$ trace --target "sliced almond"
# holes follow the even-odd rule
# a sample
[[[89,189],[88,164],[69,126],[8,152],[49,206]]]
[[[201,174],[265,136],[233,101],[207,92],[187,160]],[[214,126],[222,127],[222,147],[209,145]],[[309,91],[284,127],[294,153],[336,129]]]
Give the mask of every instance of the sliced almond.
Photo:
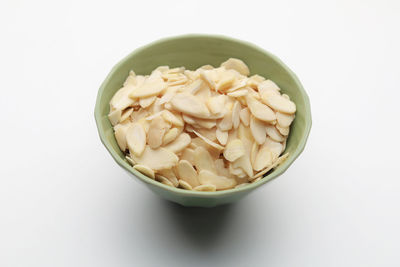
[[[151,97],[141,98],[139,101],[139,103],[142,108],[146,108],[152,105],[156,99],[158,97],[154,96],[149,96]]]
[[[256,74],[257,75],[254,75],[248,78],[247,83],[247,85],[251,87],[256,89],[259,84],[265,80],[265,78],[261,76]]]
[[[239,139],[234,139],[227,144],[223,152],[225,159],[232,162],[239,158],[245,154],[245,150],[242,141]]]
[[[275,160],[273,164],[267,167],[263,170],[259,172],[252,177],[249,177],[249,179],[250,181],[255,179],[261,177],[272,169],[273,169],[280,165],[281,164],[288,158],[289,154],[290,153],[287,153],[283,155]]]
[[[284,114],[286,113],[277,112],[276,115],[278,124],[282,127],[289,127],[294,119],[295,117],[295,115],[293,114]]]
[[[236,101],[233,106],[232,113],[232,123],[234,128],[237,129],[239,125],[240,121],[240,114],[241,106],[239,102],[237,101]]]
[[[189,134],[185,133],[181,133],[174,141],[165,146],[166,149],[174,153],[177,153],[181,151],[187,147],[190,144],[191,140]]]
[[[280,143],[275,141],[268,137],[263,145],[263,147],[269,148],[267,149],[272,152],[273,159],[274,160],[279,157],[279,156],[283,151],[283,145]]]
[[[236,176],[238,178],[243,178],[247,176],[243,169],[238,167],[239,168],[235,168],[234,169],[233,164],[229,164],[229,167],[228,167],[230,174]]]
[[[193,167],[191,163],[185,160],[180,160],[177,166],[177,170],[179,178],[180,179],[185,181],[188,183],[193,187],[200,185],[197,173],[195,169]]]
[[[165,83],[161,77],[161,75],[156,73],[154,71],[150,77],[146,79],[142,85],[137,87],[131,92],[130,97],[133,98],[144,98],[152,96],[155,96],[162,92],[165,88]]]
[[[248,127],[250,123],[250,110],[246,107],[247,108],[243,108],[240,112],[239,115],[240,119],[245,126]]]
[[[180,155],[180,159],[185,160],[186,160],[192,164],[194,167],[195,163],[195,154],[194,149],[189,148],[185,148],[182,152],[181,157]]]
[[[147,137],[147,142],[152,149],[155,149],[161,146],[165,132],[169,129],[168,125],[165,121],[161,116],[158,116],[151,121]]]
[[[202,185],[210,184],[215,185],[216,189],[218,190],[222,190],[232,188],[237,184],[235,179],[217,175],[216,173],[211,172],[207,170],[201,170],[198,177],[199,181]]]
[[[156,175],[156,176],[159,175],[163,176],[169,180],[175,187],[177,187],[179,182],[173,170],[171,169],[162,169],[164,170],[159,170]]]
[[[184,122],[192,125],[196,124],[196,122],[194,118],[188,115],[184,114],[182,114],[182,118]]]
[[[222,131],[230,131],[228,130],[232,129],[233,124],[232,117],[232,112],[227,112],[229,113],[226,113],[223,119],[218,123],[217,124],[218,128]]]
[[[253,167],[255,171],[259,171],[263,169],[272,164],[272,159],[273,161],[272,154],[267,147],[262,147],[258,152],[254,162]]]
[[[284,136],[288,136],[290,128],[289,130],[289,127],[282,127],[278,124],[274,126],[276,127],[276,128],[279,132],[281,134]]]
[[[216,126],[216,120],[210,119],[212,120],[201,119],[195,118],[194,120],[196,125],[197,125],[203,128],[210,129]]]
[[[220,145],[214,142],[202,135],[198,132],[194,130],[193,129],[193,133],[194,133],[199,137],[205,141],[206,143],[215,148],[219,150],[223,150],[225,148]]]
[[[201,129],[197,129],[196,131],[209,140],[214,142],[217,141],[216,133],[216,129],[214,128],[210,129],[204,128],[199,128]],[[218,148],[219,150],[219,147]]]
[[[248,76],[250,72],[248,67],[247,66],[242,60],[234,58],[229,58],[229,59],[221,64],[221,66],[225,67],[227,69],[232,69],[237,71],[238,72],[243,75]]]
[[[144,109],[140,109],[137,111],[133,111],[131,115],[131,120],[134,122],[136,122],[143,118],[145,118],[149,116],[150,115],[148,111],[149,110]]]
[[[209,152],[203,147],[197,147],[194,152],[195,152],[194,156],[195,166],[198,172],[199,171],[204,170],[208,170],[215,173],[216,171],[215,164],[214,166],[214,161]]]
[[[269,96],[262,95],[262,101],[269,106],[275,110],[284,113],[292,114],[296,112],[296,107],[295,103],[284,97],[278,94],[276,95],[267,95]]]
[[[117,91],[110,101],[110,105],[112,110],[123,110],[132,105],[135,101],[129,97],[129,94],[136,88],[133,84],[128,84]]]
[[[163,169],[167,169],[172,167],[176,165],[178,162],[178,158],[174,153],[167,149],[161,147],[156,149],[152,149],[148,146],[146,146],[144,151],[140,157],[134,156],[136,155],[131,155],[133,160],[137,162],[139,164],[148,166],[150,168],[155,171]]]
[[[205,85],[203,81],[204,80],[198,79],[187,85],[183,88],[184,91],[190,94],[195,94]]]
[[[136,85],[136,75],[134,71],[132,69],[129,73],[129,74],[123,85],[124,86],[131,85],[135,86],[133,85]]]
[[[242,79],[238,81],[236,81],[236,82],[232,87],[225,91],[229,94],[230,93],[232,93],[236,91],[240,91],[238,90],[244,88],[247,84],[247,79]]]
[[[130,125],[123,125],[119,124],[114,127],[115,132],[115,136],[117,143],[121,150],[121,151],[125,151],[127,147],[126,135]]]
[[[147,166],[145,165],[137,164],[133,166],[133,168],[145,175],[153,179],[155,179],[155,174],[153,170]]]
[[[122,113],[120,121],[122,122],[129,118],[132,113],[133,113],[133,108],[128,108],[126,109],[122,112]]]
[[[200,185],[194,188],[193,190],[198,191],[211,192],[216,191],[216,187],[215,185],[207,184],[203,184],[205,185]]]
[[[125,158],[131,166],[135,166],[133,165],[137,164],[128,154]]]
[[[199,118],[208,118],[210,114],[210,113],[205,104],[199,100],[199,99],[192,95],[184,93],[179,93],[181,94],[177,94],[172,98],[171,103],[172,107],[177,110],[186,114]]]
[[[270,125],[266,125],[266,131],[268,136],[275,141],[280,142],[281,142],[285,139],[284,138],[275,127],[275,126]]]
[[[181,86],[169,86],[166,90],[165,94],[160,98],[160,104],[164,104],[170,102],[170,101],[177,92],[178,90]]]
[[[248,96],[246,99],[250,111],[257,119],[268,122],[271,122],[276,120],[276,116],[273,110],[267,106],[256,100],[254,97]]]
[[[266,127],[264,123],[258,120],[253,116],[251,116],[250,121],[250,129],[255,140],[258,144],[262,144],[265,142],[266,138]]]
[[[256,183],[261,180],[261,177],[259,177],[251,181],[251,183]]]
[[[246,96],[248,94],[248,90],[246,89],[241,89],[228,93],[227,94],[228,96],[237,98],[239,97]]]
[[[250,160],[253,167],[254,170],[255,161],[259,150],[259,145],[255,141],[252,145],[250,156]]]
[[[280,89],[273,81],[269,80],[265,80],[265,81],[260,82],[257,87],[258,87],[258,92],[259,90],[260,94],[267,93],[269,91],[276,91],[274,92],[279,93]]]
[[[216,130],[216,137],[220,144],[222,145],[226,145],[228,138],[228,132],[225,131],[221,131],[218,127]]]
[[[135,123],[127,130],[126,135],[126,140],[130,153],[132,153],[136,156],[140,156],[143,152],[145,148],[146,144],[146,135],[145,131],[143,127],[140,123]]]
[[[249,155],[245,154],[243,155],[232,163],[232,167],[236,168],[240,168],[245,172],[247,176],[252,177],[253,175],[253,168],[250,159]]]
[[[221,92],[226,90],[233,86],[235,80],[235,76],[231,73],[226,71],[224,71],[222,76],[218,82],[216,86],[216,89]]]
[[[164,146],[170,143],[176,139],[180,132],[178,129],[179,128],[171,128],[171,129],[167,131],[163,137],[162,141],[162,145]]]
[[[169,186],[174,187],[173,183],[165,177],[161,175],[156,175],[156,177],[155,177],[157,181],[161,182],[161,183]]]
[[[180,127],[184,125],[184,122],[181,115],[176,113],[173,113],[167,110],[164,110],[162,114],[162,115],[164,119],[165,120],[176,126],[178,126]]]
[[[200,76],[203,80],[211,89],[215,89],[216,87],[215,83],[211,76],[211,71],[213,70],[202,70],[204,69],[200,70]]]
[[[220,159],[215,160],[216,173],[221,176],[224,176],[229,178],[232,175],[229,173],[229,169],[225,167],[225,164],[223,159],[222,158]]]
[[[211,97],[210,97],[206,103],[211,113],[216,114],[221,113],[223,110],[225,105],[226,97],[225,95],[217,95],[219,96]]]
[[[121,120],[121,116],[122,112],[119,108],[118,110],[115,110],[109,113],[108,117],[110,121],[113,126],[117,125]]]
[[[180,187],[187,190],[193,190],[192,186],[190,184],[183,180],[179,180],[179,187]]]

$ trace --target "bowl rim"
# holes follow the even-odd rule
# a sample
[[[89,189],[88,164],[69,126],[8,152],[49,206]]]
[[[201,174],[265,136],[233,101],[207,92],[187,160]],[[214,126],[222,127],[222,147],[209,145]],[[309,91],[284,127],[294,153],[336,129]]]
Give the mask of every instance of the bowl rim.
[[[159,39],[136,49],[120,60],[111,70],[101,85],[97,94],[94,115],[99,136],[101,141],[118,165],[141,180],[146,183],[182,196],[213,197],[230,195],[242,192],[251,191],[278,177],[285,172],[304,150],[312,125],[311,110],[309,98],[300,81],[294,72],[276,56],[260,47],[249,42],[222,35],[208,34],[183,34]],[[298,87],[305,104],[305,124],[304,133],[296,149],[290,154],[288,158],[268,175],[256,182],[243,187],[211,192],[188,190],[165,185],[143,174],[132,168],[126,160],[120,158],[116,151],[112,147],[108,141],[102,128],[102,119],[100,107],[100,100],[107,84],[119,67],[134,55],[150,47],[161,43],[184,38],[210,38],[239,43],[265,54],[269,56],[288,72]]]

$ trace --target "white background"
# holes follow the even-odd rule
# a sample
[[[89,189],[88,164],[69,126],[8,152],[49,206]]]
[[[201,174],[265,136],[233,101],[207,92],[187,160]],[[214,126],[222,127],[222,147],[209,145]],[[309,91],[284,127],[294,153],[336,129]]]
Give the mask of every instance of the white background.
[[[8,267],[21,266],[254,266],[400,266],[400,177],[399,173],[400,39],[400,1],[258,1],[94,1],[0,1],[0,103],[1,113],[0,150],[0,266]],[[259,189],[237,204],[213,209],[194,209],[184,208],[159,199],[116,165],[98,138],[93,113],[98,87],[114,64],[134,49],[160,38],[185,33],[217,33],[249,41],[277,55],[298,75],[311,98],[313,126],[305,151],[284,175]]]

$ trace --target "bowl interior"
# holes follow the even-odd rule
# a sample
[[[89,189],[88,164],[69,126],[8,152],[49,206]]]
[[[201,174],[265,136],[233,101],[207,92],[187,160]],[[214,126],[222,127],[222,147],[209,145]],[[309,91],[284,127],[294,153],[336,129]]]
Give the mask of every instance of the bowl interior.
[[[292,125],[285,152],[289,152],[290,156],[285,162],[258,182],[245,187],[212,193],[217,194],[250,189],[268,181],[284,172],[303,150],[311,127],[311,115],[308,97],[297,78],[278,58],[251,44],[222,36],[187,35],[169,38],[158,41],[136,50],[121,61],[114,67],[100,88],[97,99],[95,111],[96,120],[101,140],[114,158],[121,166],[145,182],[170,190],[187,194],[213,194],[209,192],[196,192],[171,188],[146,177],[129,166],[118,146],[114,137],[112,127],[107,117],[109,110],[109,102],[114,94],[122,85],[130,70],[134,70],[136,74],[149,74],[152,70],[161,65],[167,65],[171,67],[183,66],[187,69],[195,69],[206,64],[210,64],[216,67],[221,63],[231,57],[242,59],[249,67],[251,75],[258,74],[274,81],[281,88],[282,92],[288,94],[297,106],[296,117]]]

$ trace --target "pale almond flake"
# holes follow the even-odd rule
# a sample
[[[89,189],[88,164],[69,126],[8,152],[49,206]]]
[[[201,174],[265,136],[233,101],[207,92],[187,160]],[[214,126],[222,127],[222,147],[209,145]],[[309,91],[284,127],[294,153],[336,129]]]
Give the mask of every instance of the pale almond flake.
[[[266,96],[262,95],[262,101],[273,109],[280,112],[290,114],[292,114],[296,112],[296,107],[295,103],[284,97],[280,95],[270,95]]]
[[[212,77],[211,70],[202,70],[204,69],[200,70],[200,76],[203,80],[211,89],[215,89],[216,87],[216,85]]]
[[[267,93],[269,91],[274,91],[274,92],[279,94],[280,89],[273,81],[269,80],[265,80],[265,81],[260,82],[257,87],[260,94]]]
[[[209,109],[212,114],[218,114],[222,112],[224,108],[226,99],[226,96],[224,95],[217,95],[219,96],[211,97],[210,97],[206,103]]]
[[[239,92],[239,89],[244,88],[247,84],[247,79],[243,79],[241,80],[236,82],[231,88],[226,91],[228,93],[232,93],[238,90]]]
[[[111,110],[121,110],[121,111],[132,105],[136,101],[129,97],[129,94],[136,88],[133,84],[128,84],[117,91],[112,98],[110,102],[110,103]]]
[[[135,86],[136,84],[136,75],[134,71],[132,69],[129,73],[129,74],[123,85],[124,86],[131,85]]]
[[[182,118],[185,123],[191,124],[193,124],[191,125],[196,124],[196,122],[194,118],[188,115],[184,114],[182,114]]]
[[[137,164],[128,154],[125,158],[131,166],[135,166],[133,165]]]
[[[258,144],[262,144],[265,142],[266,138],[266,127],[264,123],[262,121],[258,120],[253,116],[251,116],[250,121],[250,129],[253,136],[255,140]]]
[[[253,175],[253,168],[250,159],[249,155],[245,154],[244,155],[235,160],[232,164],[232,167],[235,168],[240,168],[245,172],[247,176],[252,177]]]
[[[195,149],[194,154],[195,168],[196,166],[197,171],[206,170],[216,173],[216,169],[215,166],[214,161],[209,152],[203,147],[200,147],[200,146]]]
[[[144,151],[140,157],[134,156],[136,155],[131,155],[133,160],[137,162],[139,164],[148,166],[150,168],[155,171],[170,168],[174,166],[178,163],[178,158],[174,153],[167,149],[160,147],[156,149],[152,149],[148,146],[146,146]]]
[[[239,102],[237,101],[236,101],[233,106],[232,113],[232,123],[234,128],[237,129],[240,123],[240,114],[241,106]]]
[[[247,95],[249,91],[246,89],[241,89],[237,90],[233,92],[227,93],[228,96],[236,98],[242,97]]]
[[[225,131],[221,131],[218,127],[216,130],[216,137],[220,144],[222,145],[226,145],[228,138],[228,132]]]
[[[214,142],[202,135],[198,132],[194,130],[193,129],[193,133],[194,133],[199,137],[205,141],[206,143],[215,148],[219,150],[223,150],[224,148],[224,147]]]
[[[127,145],[126,136],[128,130],[130,126],[131,125],[125,125],[119,124],[114,127],[115,133],[114,133],[117,143],[121,150],[121,151],[125,151],[127,149]]]
[[[120,120],[122,122],[129,118],[133,112],[133,108],[129,108],[125,109],[122,113]]]
[[[176,187],[178,186],[178,180],[173,170],[171,169],[165,169],[157,171],[156,177],[158,175],[160,175],[166,178]]]
[[[255,171],[259,171],[263,169],[272,164],[272,160],[273,160],[271,151],[266,147],[262,147],[258,152],[257,154],[254,162],[253,167]]]
[[[158,116],[151,121],[147,135],[147,142],[152,149],[155,149],[161,146],[163,139],[164,135],[169,128],[170,125],[166,123],[164,119],[160,116]]]
[[[254,75],[248,78],[247,83],[247,85],[255,89],[257,88],[259,84],[265,80],[265,78],[261,76],[256,74],[257,75]]]
[[[256,183],[261,180],[261,177],[259,177],[251,181],[251,183]]]
[[[199,126],[201,129],[201,127],[206,129],[210,129],[216,126],[216,120],[210,119],[212,120],[202,119],[194,118],[195,124]]]
[[[194,149],[189,148],[185,148],[182,152],[180,158],[182,160],[186,160],[192,164],[194,167],[195,163],[195,153]]]
[[[198,176],[199,182],[203,185],[211,184],[215,186],[217,191],[218,190],[222,190],[232,188],[237,184],[235,179],[217,175],[216,173],[211,172],[207,170],[201,170]]]
[[[142,108],[146,108],[152,105],[157,98],[156,96],[149,96],[151,97],[141,98],[139,101],[139,103]]]
[[[215,185],[207,184],[203,184],[205,185],[200,185],[192,189],[196,191],[212,192],[216,191],[216,187]]]
[[[134,99],[137,98],[143,98],[157,95],[163,91],[165,89],[166,85],[162,78],[160,73],[153,72],[144,82],[141,86],[136,87],[130,94],[129,96]]]
[[[233,86],[233,85],[235,81],[235,77],[232,73],[225,71],[222,76],[218,82],[216,86],[216,89],[221,92],[222,92],[228,89]]]
[[[278,124],[274,126],[276,127],[276,128],[279,132],[281,134],[284,136],[288,136],[290,130],[289,127],[282,127]]]
[[[236,70],[238,72],[243,75],[248,76],[250,72],[248,67],[247,66],[242,60],[234,58],[229,58],[229,59],[221,64],[221,66],[222,66],[229,70],[230,69]]]
[[[168,186],[175,187],[171,181],[165,177],[161,175],[156,175],[155,179],[161,183]]]
[[[191,140],[189,134],[185,133],[181,133],[176,139],[164,147],[168,150],[174,153],[177,153],[181,151],[187,147],[190,144]]]
[[[259,150],[259,145],[255,141],[252,145],[250,156],[250,160],[253,167],[254,170],[255,161]]]
[[[171,129],[167,131],[163,137],[162,141],[162,145],[164,146],[170,143],[176,139],[180,132],[178,128],[171,128]]]
[[[225,163],[223,159],[221,158],[216,160],[215,161],[216,173],[221,176],[224,176],[230,178],[231,176],[231,175],[228,168],[225,167]]]
[[[196,171],[193,167],[191,163],[185,160],[180,160],[177,166],[177,171],[179,179],[183,180],[190,184],[193,187],[200,185],[197,172]]]
[[[266,131],[268,136],[275,141],[280,142],[281,142],[285,139],[284,138],[279,132],[276,128],[275,126],[270,125],[266,125]]]
[[[246,177],[246,174],[242,168],[235,168],[234,169],[233,164],[229,164],[228,171],[229,169],[230,174],[236,176],[238,178],[242,178]]]
[[[239,158],[245,154],[245,150],[242,141],[239,139],[234,139],[227,144],[223,152],[225,159],[232,162]]]
[[[142,125],[138,123],[134,123],[131,127],[129,127],[126,133],[126,142],[129,149],[130,153],[132,153],[136,156],[140,156],[143,152],[145,148],[146,144],[146,134],[144,129]]]
[[[279,142],[277,142],[268,137],[263,145],[263,147],[269,148],[267,149],[272,152],[273,159],[274,160],[279,157],[279,156],[284,150],[283,144],[282,144]]]
[[[240,112],[239,115],[240,119],[245,126],[248,127],[250,123],[250,114],[251,116],[250,110],[246,107],[247,108],[243,108]]]
[[[114,110],[109,113],[108,118],[113,126],[117,125],[121,120],[121,116],[122,112],[121,110]]]
[[[133,168],[145,175],[153,179],[155,179],[155,174],[153,170],[147,166],[145,165],[137,164],[133,166]]]
[[[184,93],[179,93],[181,94],[177,94],[172,98],[171,103],[172,107],[178,111],[182,112],[191,116],[201,118],[205,118],[207,119],[209,117],[210,113],[205,104],[202,102],[196,97],[192,95]]]
[[[277,123],[282,127],[289,127],[294,119],[295,117],[295,115],[293,114],[287,114],[279,112],[277,112],[276,115],[277,119]]]
[[[144,109],[140,109],[137,111],[133,111],[131,115],[131,120],[134,122],[136,122],[143,118],[145,118],[149,116],[150,115],[148,110]]]
[[[232,116],[232,112],[227,112],[222,120],[217,123],[217,127],[222,131],[229,131],[233,126]]]
[[[162,114],[163,118],[168,122],[169,122],[174,125],[180,127],[184,125],[184,122],[181,115],[177,113],[173,113],[167,110],[164,110]]]
[[[183,87],[181,91],[184,91],[188,93],[193,95],[197,93],[204,85],[205,87],[204,81],[200,79],[197,79],[192,82],[193,83],[188,84],[184,87]]]
[[[199,128],[201,129],[197,129],[196,131],[206,138],[213,142],[217,141],[216,133],[216,129],[214,128],[210,129],[204,128]]]
[[[273,169],[280,165],[281,164],[288,158],[289,154],[290,153],[287,153],[283,155],[275,160],[273,164],[267,167],[263,170],[257,173],[252,177],[249,177],[249,179],[250,181],[260,177],[264,175],[272,169]]]
[[[190,184],[183,180],[179,180],[179,187],[183,189],[189,190],[193,190],[192,186]]]
[[[249,108],[252,115],[256,117],[257,119],[268,122],[271,122],[276,120],[276,116],[273,110],[267,106],[263,104],[254,98],[254,97],[249,96],[245,98],[247,99],[246,100]]]

